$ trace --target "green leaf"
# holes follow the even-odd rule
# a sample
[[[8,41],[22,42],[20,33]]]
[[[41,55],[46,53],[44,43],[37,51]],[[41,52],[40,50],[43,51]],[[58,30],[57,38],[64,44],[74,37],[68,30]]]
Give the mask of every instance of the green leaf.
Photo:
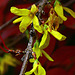
[[[34,42],[34,47],[37,48],[39,47],[39,41],[37,39],[35,43]]]

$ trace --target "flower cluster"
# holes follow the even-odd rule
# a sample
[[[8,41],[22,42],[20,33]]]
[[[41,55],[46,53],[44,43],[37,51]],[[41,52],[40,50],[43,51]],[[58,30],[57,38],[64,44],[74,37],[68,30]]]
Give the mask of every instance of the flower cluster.
[[[43,68],[38,60],[40,56],[41,57],[43,52],[43,54],[44,54],[46,58],[50,61],[55,61],[42,49],[44,49],[49,45],[50,35],[50,34],[54,36],[57,40],[62,41],[66,39],[66,36],[63,35],[56,30],[59,28],[59,24],[62,24],[64,20],[65,22],[67,19],[68,18],[64,16],[64,14],[63,9],[69,13],[70,15],[71,13],[71,16],[75,18],[75,12],[74,12],[70,9],[66,7],[63,7],[59,1],[57,0],[55,0],[53,8],[52,6],[49,13],[49,18],[47,20],[44,24],[39,25],[39,21],[37,16],[36,15],[36,14],[38,11],[39,10],[35,4],[34,3],[31,7],[31,10],[25,9],[19,9],[15,7],[11,7],[10,11],[16,15],[20,16],[22,16],[17,19],[13,21],[14,24],[20,22],[21,22],[19,26],[19,28],[20,32],[24,33],[29,25],[32,23],[33,23],[33,25],[34,29],[38,31],[40,33],[44,35],[42,37],[41,40],[40,44],[38,40],[36,40],[36,43],[35,41],[34,45],[32,49],[33,51],[32,55],[34,56],[33,59],[28,60],[32,63],[33,63],[33,69],[28,72],[25,73],[25,75],[29,75],[33,73],[36,75],[46,75],[46,72],[44,68]]]

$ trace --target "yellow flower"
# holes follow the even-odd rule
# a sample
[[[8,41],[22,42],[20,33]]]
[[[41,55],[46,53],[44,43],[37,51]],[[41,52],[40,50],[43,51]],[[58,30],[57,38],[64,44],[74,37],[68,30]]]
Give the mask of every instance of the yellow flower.
[[[65,21],[68,19],[64,16],[63,9],[67,12],[74,18],[75,18],[75,12],[74,12],[70,9],[66,7],[63,7],[59,1],[57,0],[56,0],[54,4],[54,9],[56,12],[58,16],[59,16]]]
[[[59,24],[63,23],[63,19],[62,21],[61,18],[55,14],[55,12],[53,8],[52,7],[49,13],[49,17],[48,20],[44,23],[48,23],[50,31],[55,30],[57,30],[59,26]]]
[[[38,9],[34,3],[31,7],[31,10],[25,9],[19,9],[15,7],[11,7],[10,11],[12,11],[10,12],[16,14],[14,15],[23,16],[13,21],[13,23],[16,23],[21,21],[20,26],[19,24],[19,28],[20,32],[24,33],[24,32],[31,23],[33,22],[34,30],[35,28],[38,32],[42,33],[42,29],[40,25],[39,26],[39,21],[36,15],[35,15],[38,11]]]
[[[66,36],[63,35],[57,31],[54,30],[50,31],[49,26],[46,25],[48,24],[44,24],[44,33],[40,43],[39,48],[42,49],[46,48],[49,44],[50,37],[49,33],[53,35],[57,40],[62,41],[66,39]]]
[[[34,62],[32,70],[30,70],[30,71],[25,73],[25,75],[31,75],[33,73],[36,75],[46,75],[46,73],[45,69],[41,66],[40,62],[36,59]]]
[[[44,32],[42,37],[41,40],[40,45],[39,43],[39,48],[42,49],[46,48],[49,44],[50,40],[50,35],[46,29],[45,28],[44,26]]]
[[[17,64],[20,64],[20,62],[14,58],[9,54],[5,54],[3,58],[0,57],[0,75],[4,75],[4,73],[7,69],[8,65],[15,67]],[[5,65],[6,65],[6,66],[5,67]]]
[[[42,49],[42,48],[40,48],[38,40],[36,40],[35,44],[34,42],[34,47],[32,48],[33,50],[33,52],[35,52],[37,60],[41,55],[42,57],[42,52],[44,54],[46,58],[50,61],[55,61],[43,50]],[[34,58],[29,60],[30,62],[34,62]],[[46,42],[46,44],[47,44],[47,43]],[[45,47],[46,47],[46,46],[45,45]],[[44,49],[45,48],[43,48],[43,49]]]

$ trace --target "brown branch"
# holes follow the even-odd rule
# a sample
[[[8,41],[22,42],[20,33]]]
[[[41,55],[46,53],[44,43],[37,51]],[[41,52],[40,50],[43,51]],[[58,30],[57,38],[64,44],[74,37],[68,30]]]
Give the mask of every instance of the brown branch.
[[[19,75],[24,75],[24,74],[26,70],[28,60],[29,54],[31,52],[27,51],[25,57],[21,70]]]
[[[25,33],[23,34],[21,34],[14,38],[12,43],[9,44],[8,47],[11,47],[17,43],[21,40],[26,36]]]
[[[10,20],[1,26],[0,25],[0,30],[1,30],[10,24],[13,20],[17,18],[17,16],[14,17]]]
[[[19,75],[24,75],[24,74],[26,70],[28,60],[29,54],[30,52],[31,54],[32,50],[33,39],[34,35],[33,37],[34,31],[35,31],[33,27],[32,28],[30,31],[30,37],[28,45],[26,49],[25,50],[26,53],[25,56],[23,64]]]
[[[41,15],[43,11],[43,9],[45,5],[47,2],[47,0],[41,0],[41,2],[39,4],[39,16],[38,14],[39,21],[41,16]]]

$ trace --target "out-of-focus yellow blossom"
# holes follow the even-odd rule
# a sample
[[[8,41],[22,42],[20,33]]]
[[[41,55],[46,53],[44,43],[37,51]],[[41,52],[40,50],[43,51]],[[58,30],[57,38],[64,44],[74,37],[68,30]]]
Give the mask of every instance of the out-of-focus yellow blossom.
[[[33,67],[31,71],[30,69],[30,71],[25,73],[25,75],[31,75],[33,73],[36,75],[46,75],[46,73],[45,69],[41,66],[40,62],[36,59],[33,64]]]
[[[20,62],[14,58],[9,54],[5,54],[3,58],[0,57],[0,71],[1,75],[3,75],[4,72],[7,71],[7,68],[9,65],[14,67],[18,64],[20,64]]]
[[[63,9],[67,12],[74,18],[75,18],[75,12],[74,12],[70,9],[66,7],[63,7],[59,1],[57,0],[56,0],[54,4],[54,9],[56,12],[58,16],[60,16],[65,22],[67,19],[68,18],[64,16]]]
[[[20,26],[19,24],[19,28],[20,32],[24,33],[24,32],[31,23],[33,22],[34,30],[35,28],[38,32],[42,33],[43,32],[41,26],[39,25],[39,21],[36,15],[35,15],[38,11],[38,9],[34,3],[31,7],[31,10],[25,9],[19,9],[15,7],[11,7],[10,11],[12,11],[10,12],[16,14],[14,15],[23,16],[13,21],[13,23],[17,23],[21,21]]]
[[[44,54],[46,58],[50,61],[54,61],[44,50],[40,49],[38,40],[36,40],[35,44],[34,42],[34,47],[32,48],[33,50],[33,52],[35,52],[37,60],[40,56],[42,56],[42,52]],[[34,58],[32,59],[28,60],[32,63],[34,62]]]

